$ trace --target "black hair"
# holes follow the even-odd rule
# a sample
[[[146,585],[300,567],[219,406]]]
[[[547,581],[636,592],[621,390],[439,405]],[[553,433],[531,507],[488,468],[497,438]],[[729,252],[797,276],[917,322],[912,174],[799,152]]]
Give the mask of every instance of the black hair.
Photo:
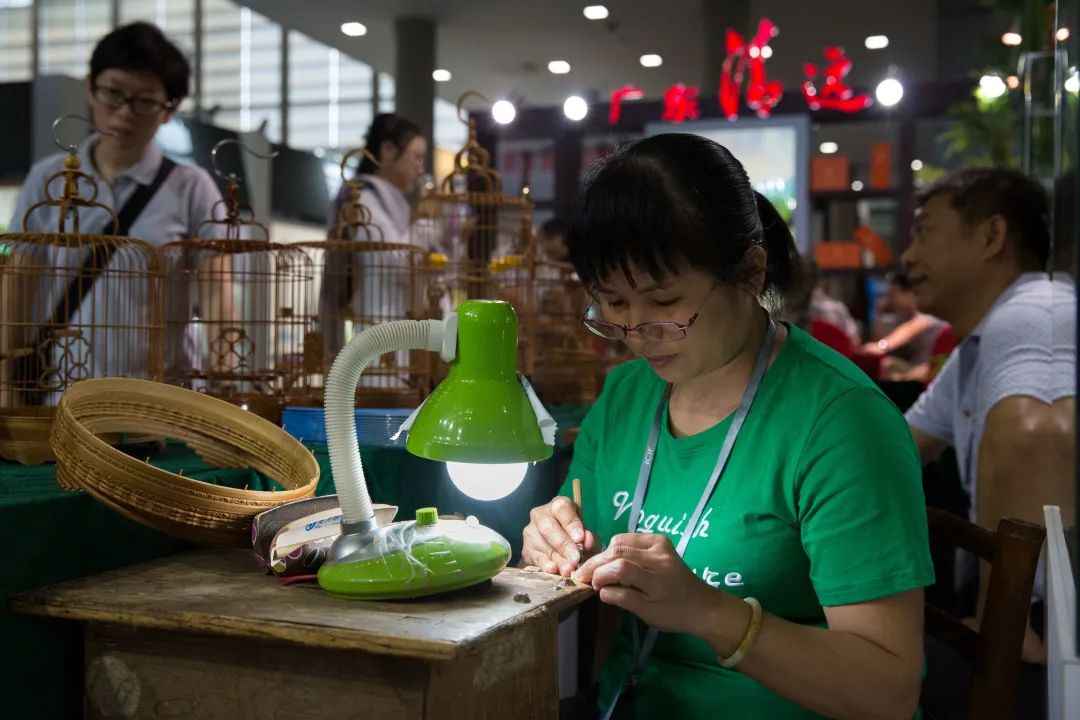
[[[629,144],[595,164],[583,180],[578,193],[568,235],[569,257],[585,286],[592,289],[617,268],[622,270],[630,282],[633,269],[641,270],[658,280],[686,265],[707,272],[722,284],[741,285],[751,280],[752,271],[746,262],[747,251],[756,245],[765,248],[767,259],[761,302],[772,311],[778,309],[797,284],[802,266],[790,230],[773,205],[752,188],[742,164],[724,147],[703,137],[689,134],[661,134]]]
[[[1010,168],[997,167],[993,168],[970,168],[957,171],[921,191],[916,197],[917,207],[921,208],[934,197],[942,195],[947,197],[951,206],[968,226],[972,226],[996,215],[1002,216],[1006,221],[1007,236],[1038,269],[1045,269],[1050,255],[1049,206],[1047,194],[1041,184],[1018,170]]]
[[[109,69],[150,73],[161,80],[169,101],[178,103],[188,96],[191,68],[183,52],[163,34],[159,28],[147,22],[135,22],[117,28],[103,37],[96,45],[90,60],[90,79],[93,84],[100,74]]]
[[[424,134],[416,123],[393,113],[383,113],[376,115],[368,130],[365,140],[365,147],[375,158],[379,158],[380,149],[384,142],[390,142],[402,152],[413,139]],[[361,162],[357,172],[361,174],[374,174],[377,168],[376,164],[372,160],[365,156]]]

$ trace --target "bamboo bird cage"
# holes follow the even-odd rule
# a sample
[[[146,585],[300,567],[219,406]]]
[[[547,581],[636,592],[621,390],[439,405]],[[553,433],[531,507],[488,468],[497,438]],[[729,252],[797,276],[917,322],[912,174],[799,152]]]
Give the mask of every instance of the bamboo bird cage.
[[[455,156],[453,169],[438,188],[423,195],[416,206],[413,233],[418,243],[432,251],[425,291],[429,314],[437,317],[450,311],[466,299],[496,299],[509,301],[517,312],[519,320],[519,365],[528,376],[533,373],[535,348],[535,322],[532,286],[533,272],[532,222],[533,206],[526,190],[520,195],[503,194],[501,175],[491,167],[490,154],[478,143],[475,120],[463,118],[462,104],[467,96],[480,94],[469,92],[458,100],[459,116],[469,127],[467,143]]]
[[[361,148],[349,151],[341,160],[341,177],[348,194],[327,240],[297,243],[311,258],[315,269],[318,303],[312,309],[310,330],[304,341],[304,386],[289,399],[291,403],[321,405],[325,379],[337,354],[352,337],[368,328],[396,320],[419,319],[429,315],[425,292],[428,252],[417,245],[386,242],[382,228],[373,222],[370,210],[363,202],[363,181],[358,177],[346,177],[350,159],[359,153],[371,154]],[[356,402],[359,407],[380,408],[417,407],[431,388],[431,360],[427,351],[406,351],[385,354],[366,370],[357,389]]]
[[[45,180],[45,199],[29,208],[23,218],[22,231],[0,235],[0,458],[32,464],[53,459],[48,443],[49,428],[62,392],[76,382],[90,378],[113,377],[161,380],[163,329],[161,286],[163,275],[159,259],[150,245],[135,239],[116,236],[119,222],[113,209],[97,201],[98,188],[94,179],[82,171],[76,146],[66,146],[56,143],[69,152],[62,169]],[[33,213],[43,213],[57,224],[57,232],[31,232],[26,229]],[[87,223],[100,221],[101,226],[85,232]],[[62,183],[60,195],[53,195],[54,183]],[[54,134],[66,115],[53,123]],[[90,216],[80,224],[83,211]]]
[[[228,140],[219,142],[214,149],[215,171],[229,182],[225,196],[214,208],[213,218],[200,224],[193,238],[165,245],[159,250],[165,272],[165,381],[226,400],[278,424],[286,399],[300,387],[303,373],[304,341],[314,304],[315,268],[308,254],[296,246],[271,243],[266,227],[254,220],[252,208],[240,200],[237,175],[222,175],[216,167],[216,153]]]

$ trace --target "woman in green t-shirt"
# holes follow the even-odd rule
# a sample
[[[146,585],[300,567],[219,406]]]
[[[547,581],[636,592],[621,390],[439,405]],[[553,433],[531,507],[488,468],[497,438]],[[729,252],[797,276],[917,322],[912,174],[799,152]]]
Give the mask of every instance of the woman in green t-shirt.
[[[668,134],[641,140],[599,163],[581,186],[569,236],[570,258],[595,300],[584,319],[590,331],[623,342],[640,358],[614,369],[582,425],[569,475],[582,481],[581,517],[568,499],[570,479],[553,502],[534,509],[524,535],[523,562],[593,584],[603,602],[626,611],[600,676],[600,708],[621,717],[740,718],[910,718],[916,713],[922,663],[922,588],[933,581],[918,458],[902,416],[863,373],[796,327],[770,321],[766,308],[776,307],[794,284],[798,260],[790,232],[771,203],[753,191],[743,167],[724,147],[696,135]]]

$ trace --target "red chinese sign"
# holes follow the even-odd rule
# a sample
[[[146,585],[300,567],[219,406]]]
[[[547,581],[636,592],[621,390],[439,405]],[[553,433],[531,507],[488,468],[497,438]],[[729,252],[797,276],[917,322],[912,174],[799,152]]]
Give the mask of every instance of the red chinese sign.
[[[621,116],[621,105],[624,100],[637,100],[644,97],[644,93],[642,89],[631,85],[627,85],[611,93],[611,105],[609,113],[609,123],[614,125],[618,122]]]
[[[728,29],[726,36],[726,53],[718,89],[720,110],[730,121],[738,118],[741,101],[761,118],[769,117],[783,96],[783,87],[779,81],[768,79],[766,62],[772,53],[768,43],[780,33],[777,26],[768,19],[761,19],[755,34],[747,42],[736,30]],[[825,49],[826,64],[820,69],[814,63],[805,63],[803,67],[806,79],[802,86],[802,93],[810,110],[830,109],[848,113],[862,111],[873,103],[868,94],[856,94],[844,81],[853,64],[841,48],[832,46]],[[700,114],[698,89],[678,83],[664,91],[662,120],[679,123],[698,118]],[[611,93],[609,124],[616,125],[621,117],[621,102],[640,99],[645,95],[639,87],[627,85]],[[816,84],[820,73],[822,82],[820,87]]]
[[[679,83],[668,88],[664,94],[664,107],[662,119],[670,122],[681,123],[687,120],[699,119],[700,115],[698,97],[698,88],[690,87]]]
[[[777,81],[767,81],[766,65],[768,42],[778,34],[778,29],[769,19],[762,19],[759,24],[757,32],[748,43],[733,29],[727,30],[726,43],[726,55],[722,68],[719,90],[720,109],[729,120],[737,118],[746,73],[749,69],[749,80],[746,84],[746,105],[762,117],[767,117],[783,95],[782,85]]]
[[[828,63],[822,71],[824,83],[820,89],[814,84],[819,71],[818,67],[812,63],[805,63],[803,67],[806,79],[801,88],[810,110],[829,109],[850,113],[865,109],[872,104],[872,98],[867,94],[855,95],[851,87],[842,80],[850,72],[853,63],[845,54],[842,48],[833,46],[825,49],[825,57]]]

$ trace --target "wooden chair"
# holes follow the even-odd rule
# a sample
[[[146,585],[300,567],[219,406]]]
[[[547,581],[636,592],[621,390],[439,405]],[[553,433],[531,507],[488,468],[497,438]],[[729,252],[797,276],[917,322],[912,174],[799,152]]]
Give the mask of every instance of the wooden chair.
[[[1028,622],[1031,594],[1045,532],[1042,526],[1015,519],[1001,519],[994,533],[950,513],[928,507],[928,520],[931,541],[961,548],[992,564],[980,630],[975,631],[950,614],[930,604],[926,605],[925,626],[927,634],[952,648],[971,663],[972,673],[966,715],[969,720],[1009,719],[1012,715],[1023,641]]]

